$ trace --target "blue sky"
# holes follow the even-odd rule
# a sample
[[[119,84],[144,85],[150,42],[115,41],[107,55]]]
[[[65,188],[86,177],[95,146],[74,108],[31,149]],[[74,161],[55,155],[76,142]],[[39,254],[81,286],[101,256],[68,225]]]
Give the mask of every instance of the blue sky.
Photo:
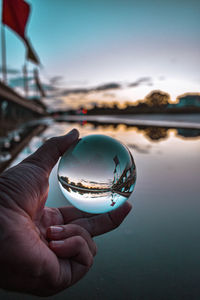
[[[163,1],[139,0],[115,0],[100,1],[94,0],[79,0],[75,1],[63,0],[29,0],[28,3],[32,4],[32,12],[26,32],[31,39],[33,45],[41,60],[44,67],[41,72],[47,79],[56,76],[62,76],[65,84],[69,86],[75,84],[79,86],[97,84],[116,81],[125,82],[131,82],[141,77],[151,77],[156,83],[160,79],[179,82],[184,84],[183,92],[187,92],[184,85],[188,84],[188,91],[197,91],[200,84],[199,64],[200,60],[200,1],[195,0]],[[24,55],[25,51],[23,43],[7,28],[7,64],[13,68],[21,68],[24,61]],[[30,70],[33,65],[29,64]]]

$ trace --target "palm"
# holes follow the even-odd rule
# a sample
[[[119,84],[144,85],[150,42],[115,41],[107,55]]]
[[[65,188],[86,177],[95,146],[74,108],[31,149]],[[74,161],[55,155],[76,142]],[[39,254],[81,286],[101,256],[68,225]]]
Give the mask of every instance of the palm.
[[[20,270],[24,263],[24,259],[29,265],[29,269],[31,273],[34,273],[35,278],[40,278],[48,273],[53,275],[52,281],[56,283],[60,270],[60,263],[56,255],[52,252],[48,246],[48,242],[46,238],[46,230],[49,226],[62,223],[62,219],[59,210],[44,208],[44,206],[48,193],[48,177],[44,170],[32,164],[24,163],[5,172],[2,177],[4,184],[3,189],[5,185],[8,191],[7,196],[8,196],[12,206],[12,210],[5,208],[4,215],[7,214],[8,219],[12,220],[9,224],[9,231],[12,232],[12,237],[14,238],[16,247],[15,247],[10,250],[12,255],[18,263]]]
[[[17,241],[17,252],[15,247],[12,254],[22,266],[24,263],[24,257],[29,266],[31,273],[35,272],[35,277],[38,278],[38,281],[43,282],[42,277],[48,278],[49,284],[55,292],[55,288],[62,289],[62,282],[68,285],[69,286],[82,277],[87,271],[88,267],[83,265],[79,267],[79,275],[72,274],[72,262],[70,263],[68,259],[64,259],[58,258],[48,245],[48,239],[46,233],[48,228],[53,225],[64,225],[63,217],[59,209],[44,207],[48,194],[48,190],[49,186],[48,181],[48,175],[46,171],[34,164],[25,162],[5,172],[2,178],[6,184],[9,191],[9,197],[12,202],[14,198],[17,205],[12,208],[12,221],[10,230]],[[60,277],[63,281],[58,283]],[[9,209],[7,212],[9,219]],[[22,260],[18,260],[21,256]],[[26,187],[24,192],[25,185]]]

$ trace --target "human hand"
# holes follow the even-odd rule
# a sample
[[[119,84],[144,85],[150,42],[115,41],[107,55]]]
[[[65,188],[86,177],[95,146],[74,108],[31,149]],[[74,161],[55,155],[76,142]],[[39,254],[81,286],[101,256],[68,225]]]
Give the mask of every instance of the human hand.
[[[92,237],[109,231],[119,226],[131,209],[131,205],[127,203],[112,212],[100,215],[93,215],[82,212],[73,207],[69,206],[58,208],[49,208],[44,206],[48,195],[49,184],[48,181],[51,170],[61,155],[74,143],[78,141],[78,132],[74,130],[67,135],[50,139],[34,153],[17,165],[1,174],[0,179],[0,239],[1,243],[0,254],[0,287],[5,289],[45,296],[52,295],[72,285],[85,275],[93,263],[93,258],[96,253],[96,246]]]

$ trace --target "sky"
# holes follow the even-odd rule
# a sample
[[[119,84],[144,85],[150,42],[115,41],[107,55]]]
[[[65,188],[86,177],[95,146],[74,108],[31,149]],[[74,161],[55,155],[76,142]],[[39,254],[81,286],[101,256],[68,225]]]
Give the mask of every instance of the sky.
[[[41,77],[46,83],[53,82],[60,87],[64,88],[81,87],[91,87],[112,82],[116,82],[123,86],[120,90],[108,92],[105,99],[116,97],[119,101],[136,100],[142,98],[152,90],[159,89],[167,91],[174,100],[178,95],[188,92],[200,92],[200,74],[199,70],[200,62],[200,0],[194,0],[160,1],[156,0],[114,0],[79,0],[75,1],[69,0],[26,0],[33,6],[27,28],[27,34],[30,38],[35,49],[39,56],[43,66],[40,70]],[[24,62],[25,48],[23,43],[10,29],[6,29],[7,63],[9,68],[16,69],[21,69]],[[142,78],[149,79],[131,88],[126,87],[131,83],[136,82]],[[97,96],[90,93],[90,100],[103,97],[105,93]],[[33,68],[33,64],[29,63],[29,71]],[[66,103],[70,101],[68,96]]]

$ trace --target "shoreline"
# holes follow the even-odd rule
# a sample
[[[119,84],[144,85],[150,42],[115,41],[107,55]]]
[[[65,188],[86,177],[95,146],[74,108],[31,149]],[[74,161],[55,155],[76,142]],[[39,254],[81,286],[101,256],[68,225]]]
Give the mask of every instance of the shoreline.
[[[190,115],[181,115],[183,116],[177,115],[159,115],[154,115],[128,115],[124,116],[118,115],[114,115],[110,116],[106,115],[94,115],[90,116],[86,115],[82,115],[78,116],[70,115],[56,117],[54,120],[57,121],[90,121],[100,123],[110,123],[115,124],[120,123],[129,125],[144,126],[166,127],[169,128],[181,128],[200,129],[200,114],[191,115],[194,117],[192,119]]]

